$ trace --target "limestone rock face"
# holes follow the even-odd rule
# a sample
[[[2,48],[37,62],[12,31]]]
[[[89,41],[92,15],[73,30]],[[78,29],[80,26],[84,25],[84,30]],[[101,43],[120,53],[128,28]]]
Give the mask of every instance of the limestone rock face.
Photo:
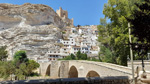
[[[46,52],[53,50],[58,46],[55,46],[55,44],[57,41],[57,40],[61,38],[61,36],[60,31],[62,30],[52,25],[47,25],[37,26],[37,27],[35,26],[25,25],[21,27],[16,27],[10,28],[1,32],[0,35],[0,44],[4,46],[5,44],[7,47],[7,51],[8,49],[9,58],[7,59],[12,59],[13,56],[16,51],[20,50],[24,50],[26,51],[29,58],[33,58],[33,59],[43,56],[45,56]]]
[[[53,9],[47,6],[39,4],[40,5],[26,3],[28,4],[20,5],[4,4],[0,4],[0,46],[2,46],[6,45],[7,47],[9,57],[8,58],[9,60],[13,58],[14,53],[19,50],[24,50],[26,51],[29,58],[38,58],[44,56],[45,56],[46,52],[57,48],[58,46],[55,45],[55,44],[62,36],[60,32],[61,32],[61,27],[62,29],[65,25],[63,21],[60,18],[55,12]]]
[[[0,30],[2,29],[9,28],[13,26],[17,26],[21,21],[23,17],[24,18],[26,19],[25,23],[31,25],[31,26],[44,25],[52,24],[58,27],[64,27],[65,25],[63,21],[61,19],[51,7],[45,5],[39,4],[33,4],[28,3],[21,5],[5,4],[0,4]]]

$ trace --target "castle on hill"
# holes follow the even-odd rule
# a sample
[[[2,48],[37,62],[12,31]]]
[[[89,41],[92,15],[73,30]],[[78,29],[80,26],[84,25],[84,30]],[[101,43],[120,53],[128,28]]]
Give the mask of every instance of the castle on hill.
[[[67,10],[63,10],[61,6],[58,11],[57,9],[56,12],[63,21],[67,23],[67,26],[74,26],[73,23],[73,18],[71,19],[68,18],[68,11]]]

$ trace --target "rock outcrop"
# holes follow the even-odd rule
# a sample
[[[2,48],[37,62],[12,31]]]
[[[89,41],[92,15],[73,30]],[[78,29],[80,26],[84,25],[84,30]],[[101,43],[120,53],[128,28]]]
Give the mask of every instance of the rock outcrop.
[[[0,46],[2,46],[6,45],[7,47],[8,52],[9,56],[8,58],[9,60],[13,58],[14,53],[19,50],[23,50],[27,51],[27,54],[29,58],[38,58],[44,56],[45,56],[46,52],[54,49],[58,47],[55,44],[59,38],[60,39],[62,36],[60,32],[61,32],[61,28],[62,28],[66,25],[62,20],[56,13],[53,9],[45,5],[38,4],[34,4],[26,3],[27,4],[20,5],[4,4],[0,4]]]
[[[25,23],[31,25],[31,26],[46,25],[52,24],[58,27],[64,27],[65,25],[63,21],[62,20],[51,7],[45,5],[39,4],[35,4],[25,3],[27,4],[20,5],[4,4],[0,4],[0,30],[5,29],[16,26],[22,21],[22,18],[25,18],[26,19]]]

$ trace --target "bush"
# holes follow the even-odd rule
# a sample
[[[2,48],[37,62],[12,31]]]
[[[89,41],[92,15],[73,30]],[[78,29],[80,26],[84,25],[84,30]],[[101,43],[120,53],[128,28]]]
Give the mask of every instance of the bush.
[[[14,56],[14,60],[10,61],[0,61],[0,77],[4,78],[5,79],[9,78],[12,74],[14,74],[18,80],[22,80],[27,78],[28,76],[32,75],[37,75],[36,73],[32,74],[34,73],[32,72],[40,66],[36,61],[32,60],[30,60],[28,59],[25,51],[17,51]]]

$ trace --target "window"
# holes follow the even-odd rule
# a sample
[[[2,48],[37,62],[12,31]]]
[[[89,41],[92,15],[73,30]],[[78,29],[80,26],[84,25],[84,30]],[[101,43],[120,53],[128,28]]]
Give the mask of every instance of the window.
[[[73,45],[73,42],[72,43]]]
[[[64,50],[66,50],[65,48]]]

